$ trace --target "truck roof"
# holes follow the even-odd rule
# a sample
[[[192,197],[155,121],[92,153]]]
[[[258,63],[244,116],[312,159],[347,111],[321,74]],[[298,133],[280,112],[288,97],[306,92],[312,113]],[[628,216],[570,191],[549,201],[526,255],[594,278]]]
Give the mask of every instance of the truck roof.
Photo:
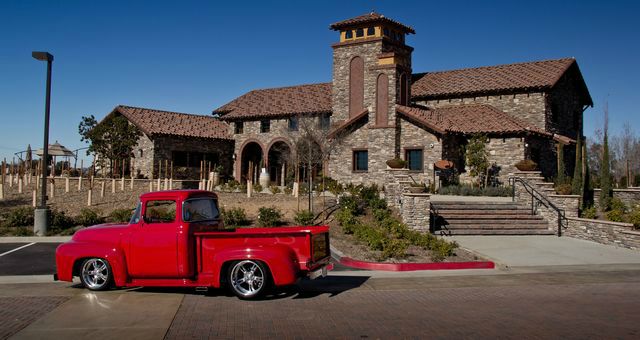
[[[165,198],[168,196],[174,197],[178,199],[183,200],[194,197],[201,197],[206,196],[216,198],[218,196],[214,193],[209,191],[192,189],[182,189],[180,190],[169,190],[149,192],[144,194],[140,195],[140,200],[145,199],[145,200],[157,198]]]

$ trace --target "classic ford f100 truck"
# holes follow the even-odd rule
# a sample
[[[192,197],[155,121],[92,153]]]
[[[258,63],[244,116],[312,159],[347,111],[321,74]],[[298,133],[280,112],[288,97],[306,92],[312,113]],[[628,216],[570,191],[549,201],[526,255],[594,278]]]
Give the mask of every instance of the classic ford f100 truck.
[[[234,294],[243,299],[253,298],[262,294],[272,286],[284,286],[293,284],[300,278],[326,276],[330,258],[328,226],[225,229],[218,208],[218,199],[215,193],[197,190],[173,190],[148,193],[141,195],[139,203],[128,224],[103,224],[80,230],[74,234],[71,241],[60,245],[56,252],[57,273],[53,276],[55,280],[70,281],[77,275],[85,287],[91,290],[103,290],[111,287],[152,286],[212,287],[229,287]]]

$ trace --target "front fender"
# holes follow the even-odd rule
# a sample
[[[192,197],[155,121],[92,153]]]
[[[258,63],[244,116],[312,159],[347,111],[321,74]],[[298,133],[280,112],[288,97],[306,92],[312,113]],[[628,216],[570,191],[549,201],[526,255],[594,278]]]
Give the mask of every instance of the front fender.
[[[296,282],[298,274],[298,266],[296,257],[294,252],[288,247],[280,245],[273,246],[251,247],[242,246],[223,249],[217,252],[213,257],[213,263],[215,272],[219,273],[218,282],[220,285],[225,274],[222,271],[224,264],[230,261],[236,261],[249,259],[263,261],[270,270],[273,282],[277,286],[289,285]]]
[[[102,244],[93,242],[72,241],[64,243],[57,247],[56,252],[56,263],[58,279],[62,281],[72,281],[74,264],[80,259],[97,257],[107,260],[112,269],[114,280],[116,286],[124,286],[128,277],[124,253],[118,248],[110,244]]]

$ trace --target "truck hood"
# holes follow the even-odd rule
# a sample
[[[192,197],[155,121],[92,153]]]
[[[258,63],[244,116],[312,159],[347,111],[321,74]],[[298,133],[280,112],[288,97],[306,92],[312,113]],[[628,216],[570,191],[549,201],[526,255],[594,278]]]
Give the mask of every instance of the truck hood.
[[[124,232],[128,226],[127,224],[117,223],[107,223],[103,224],[97,225],[83,229],[79,230],[74,234],[72,239],[75,241],[87,241],[110,242],[118,242]]]

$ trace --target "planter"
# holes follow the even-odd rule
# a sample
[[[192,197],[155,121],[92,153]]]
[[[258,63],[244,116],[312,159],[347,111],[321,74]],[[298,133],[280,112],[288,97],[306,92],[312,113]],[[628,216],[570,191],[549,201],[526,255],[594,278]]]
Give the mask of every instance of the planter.
[[[537,170],[537,164],[531,160],[522,160],[515,164],[515,167],[520,171],[533,171]]]
[[[391,160],[387,160],[386,163],[390,168],[395,169],[400,169],[405,168],[407,162],[401,159],[389,159]]]
[[[409,192],[412,193],[424,193],[426,188],[423,186],[415,187],[417,186],[409,186],[408,189]]]
[[[269,188],[270,184],[270,178],[269,174],[264,167],[263,169],[262,167],[261,172],[259,178],[259,182],[263,189]]]

